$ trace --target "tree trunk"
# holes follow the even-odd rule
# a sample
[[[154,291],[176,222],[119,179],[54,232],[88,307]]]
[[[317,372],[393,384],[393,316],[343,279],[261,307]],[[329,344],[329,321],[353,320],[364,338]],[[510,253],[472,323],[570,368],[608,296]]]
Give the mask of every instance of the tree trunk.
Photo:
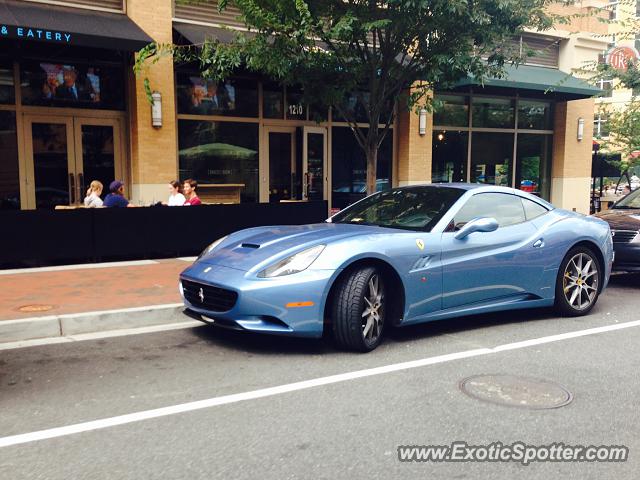
[[[367,146],[366,152],[367,162],[367,195],[369,195],[376,192],[377,162],[378,150],[376,142],[370,142]]]

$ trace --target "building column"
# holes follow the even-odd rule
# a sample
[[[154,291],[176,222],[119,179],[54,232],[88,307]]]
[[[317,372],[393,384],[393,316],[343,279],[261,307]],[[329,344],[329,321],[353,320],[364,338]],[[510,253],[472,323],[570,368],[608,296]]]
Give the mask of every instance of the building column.
[[[589,99],[560,102],[555,104],[553,150],[552,163],[551,202],[558,207],[583,213],[589,215],[591,172],[594,103],[594,98]],[[578,140],[578,122],[580,118],[584,119],[584,130],[582,140]]]
[[[147,204],[168,199],[168,182],[177,179],[178,175],[174,72],[172,58],[166,57],[149,67],[130,82],[135,86],[130,103],[131,181],[132,186],[131,197],[134,204],[140,202]],[[158,43],[172,43],[172,0],[157,0],[153,2],[146,0],[127,0],[127,15]],[[147,98],[144,87],[144,78],[149,79],[151,91],[158,91],[162,97],[162,128],[153,128],[151,122],[151,106]]]
[[[400,105],[397,120],[398,133],[396,138],[398,142],[397,153],[397,186],[401,186],[427,183],[431,183],[432,161],[433,114],[427,114],[427,123],[426,134],[421,136],[419,132],[419,115],[414,111],[409,111],[404,107]]]

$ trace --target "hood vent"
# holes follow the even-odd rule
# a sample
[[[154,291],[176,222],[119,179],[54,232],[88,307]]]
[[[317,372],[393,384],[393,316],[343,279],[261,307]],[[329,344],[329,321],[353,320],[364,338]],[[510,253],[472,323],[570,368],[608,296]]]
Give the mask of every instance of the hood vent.
[[[242,242],[241,247],[245,248],[256,249],[260,248],[260,245],[256,244],[248,243],[243,243]]]

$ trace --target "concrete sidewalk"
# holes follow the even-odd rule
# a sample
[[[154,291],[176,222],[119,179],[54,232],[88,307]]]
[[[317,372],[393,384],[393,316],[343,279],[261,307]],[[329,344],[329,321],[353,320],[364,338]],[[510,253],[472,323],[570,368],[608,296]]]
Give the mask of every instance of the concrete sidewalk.
[[[36,339],[176,323],[190,320],[181,313],[182,305],[178,290],[178,276],[194,259],[179,259],[151,260],[13,270],[0,270],[0,343],[15,342]]]

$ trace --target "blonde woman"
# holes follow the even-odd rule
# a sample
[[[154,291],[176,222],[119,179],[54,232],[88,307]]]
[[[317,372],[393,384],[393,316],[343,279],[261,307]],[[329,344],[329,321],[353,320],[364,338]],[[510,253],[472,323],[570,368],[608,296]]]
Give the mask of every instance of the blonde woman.
[[[90,208],[103,207],[103,202],[100,196],[103,190],[103,184],[99,181],[95,180],[90,183],[90,187],[87,191],[87,195],[84,200],[85,207]]]

